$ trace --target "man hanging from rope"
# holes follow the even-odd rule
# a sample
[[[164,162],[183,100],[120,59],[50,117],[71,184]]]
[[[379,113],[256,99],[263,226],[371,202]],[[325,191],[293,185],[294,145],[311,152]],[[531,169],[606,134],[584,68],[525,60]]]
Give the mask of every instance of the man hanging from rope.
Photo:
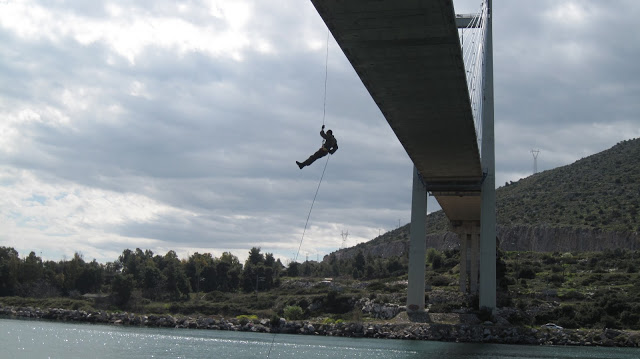
[[[320,149],[303,162],[296,161],[296,163],[301,170],[303,167],[311,165],[314,161],[327,155],[327,153],[334,154],[338,149],[337,141],[333,135],[331,130],[324,131],[325,125],[322,125],[322,130],[321,128],[320,134],[324,140],[322,145]]]

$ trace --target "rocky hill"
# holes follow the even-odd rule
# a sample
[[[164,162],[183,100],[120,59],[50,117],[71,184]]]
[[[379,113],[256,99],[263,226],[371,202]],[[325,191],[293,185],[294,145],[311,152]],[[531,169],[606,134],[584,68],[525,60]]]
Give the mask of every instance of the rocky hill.
[[[541,172],[515,182],[507,183],[496,190],[497,234],[501,247],[506,250],[562,251],[597,251],[609,248],[640,249],[640,158],[640,138],[620,142],[608,150],[581,159],[572,164]],[[339,257],[351,257],[361,250],[366,254],[385,257],[406,254],[408,250],[409,224],[364,243],[334,252]],[[427,246],[442,249],[456,248],[459,244],[456,235],[448,230],[448,221],[441,210],[427,215]]]

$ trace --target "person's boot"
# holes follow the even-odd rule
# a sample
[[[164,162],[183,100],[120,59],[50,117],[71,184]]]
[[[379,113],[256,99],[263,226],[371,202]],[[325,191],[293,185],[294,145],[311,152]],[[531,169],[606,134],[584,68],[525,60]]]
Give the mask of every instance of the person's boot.
[[[297,166],[298,164],[299,169],[301,169],[305,166],[304,164],[297,161],[296,162]]]

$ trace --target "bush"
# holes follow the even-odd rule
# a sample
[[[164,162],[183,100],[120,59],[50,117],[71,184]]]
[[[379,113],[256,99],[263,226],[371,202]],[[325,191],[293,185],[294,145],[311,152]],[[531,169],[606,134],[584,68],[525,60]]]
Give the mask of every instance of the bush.
[[[536,277],[536,273],[532,267],[526,266],[518,271],[517,276],[518,279],[523,279],[521,278],[528,279],[535,279]]]
[[[448,278],[444,276],[440,275],[432,278],[431,283],[434,286],[448,286],[450,282],[449,278]]]
[[[493,318],[492,311],[491,309],[486,307],[481,307],[483,308],[480,308],[477,315],[480,320],[484,322],[487,321],[491,321]]]
[[[367,289],[373,292],[374,291],[383,291],[387,288],[386,287],[385,283],[378,281],[374,282],[371,282],[371,283],[367,285]]]
[[[334,290],[332,290],[327,293],[327,295],[324,299],[324,307],[326,312],[336,314],[343,314],[348,312],[353,309],[349,302],[350,302],[351,296],[340,295]]]
[[[510,313],[508,317],[506,318],[509,323],[513,325],[527,325],[531,324],[531,317],[521,310],[517,310],[519,311],[514,311]]]
[[[270,324],[272,327],[276,327],[280,325],[280,316],[276,315],[278,314],[273,314],[270,319]]]
[[[549,278],[549,280],[551,283],[560,284],[564,282],[564,276],[559,274],[552,274]]]
[[[284,317],[289,320],[299,320],[303,319],[303,311],[301,307],[296,305],[292,306],[288,306],[284,308]]]
[[[573,289],[572,289],[568,291],[563,295],[560,297],[564,300],[581,300],[585,298],[585,295]]]
[[[258,317],[255,315],[240,315],[235,317],[238,319],[241,325],[245,325],[250,321],[254,322],[258,320]]]

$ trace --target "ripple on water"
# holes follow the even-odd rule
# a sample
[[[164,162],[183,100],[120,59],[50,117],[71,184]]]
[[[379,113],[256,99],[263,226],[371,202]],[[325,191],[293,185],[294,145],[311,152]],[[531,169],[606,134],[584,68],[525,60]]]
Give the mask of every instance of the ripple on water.
[[[466,344],[435,342],[346,338],[242,332],[130,327],[24,320],[0,319],[0,344],[4,356],[11,358],[117,358],[121,357],[134,358],[201,358],[266,358],[268,353],[271,358],[293,358],[297,359],[328,358],[406,359],[427,357],[465,359],[479,358],[512,359],[574,359],[581,358],[604,359],[638,359],[638,349],[616,348],[549,347],[481,344]]]

